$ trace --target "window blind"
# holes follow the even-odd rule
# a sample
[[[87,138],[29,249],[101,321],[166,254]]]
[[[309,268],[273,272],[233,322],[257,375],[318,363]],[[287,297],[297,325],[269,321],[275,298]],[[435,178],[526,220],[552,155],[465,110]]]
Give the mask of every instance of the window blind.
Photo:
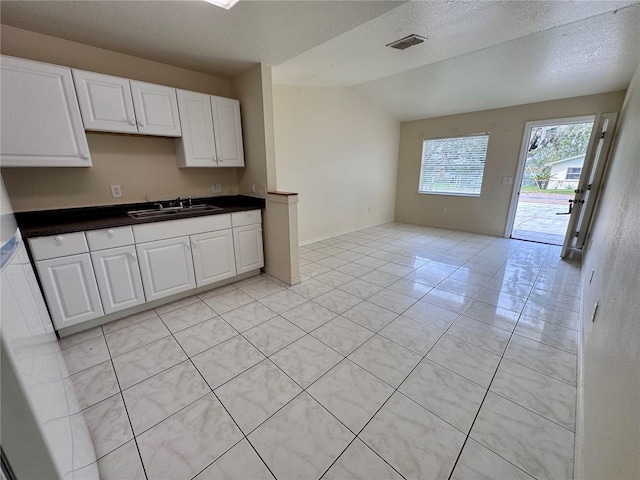
[[[425,140],[423,144],[421,169],[419,183],[419,193],[476,196],[480,195],[489,136],[488,134],[480,134],[467,136]]]

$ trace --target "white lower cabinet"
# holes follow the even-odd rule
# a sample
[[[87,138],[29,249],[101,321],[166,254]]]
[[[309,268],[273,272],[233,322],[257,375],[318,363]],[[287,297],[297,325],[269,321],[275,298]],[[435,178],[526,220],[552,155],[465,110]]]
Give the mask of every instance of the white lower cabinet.
[[[224,281],[245,273],[254,272],[264,266],[261,220],[261,211],[257,209],[232,213],[174,220],[56,235],[31,238],[29,244],[41,283],[56,329],[60,329],[117,312],[123,317],[127,310],[142,304]]]
[[[233,238],[233,234],[231,229],[200,234],[191,236],[191,243],[195,273],[196,283],[198,287],[220,281],[232,277],[236,275],[236,269]]]
[[[138,244],[136,246],[144,290],[147,301],[151,301],[192,289],[196,287],[192,255],[189,237],[187,236]]]
[[[57,329],[73,325],[102,316],[103,311],[89,253],[80,254],[38,261],[35,263],[44,291],[54,323]]]
[[[91,257],[105,314],[129,308],[145,303],[145,298],[135,248],[131,245],[123,247],[92,252]]]
[[[264,266],[262,234],[261,224],[254,224],[233,228],[234,244],[236,268],[237,274],[249,272],[260,268]]]

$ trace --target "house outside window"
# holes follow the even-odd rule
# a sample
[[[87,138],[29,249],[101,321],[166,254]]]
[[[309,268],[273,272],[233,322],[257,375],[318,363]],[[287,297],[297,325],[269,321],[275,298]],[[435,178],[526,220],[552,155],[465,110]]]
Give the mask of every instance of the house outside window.
[[[578,168],[567,168],[567,171],[565,179],[568,180],[579,180],[581,174],[582,168],[580,167]]]
[[[489,137],[488,133],[464,136],[424,140],[419,181],[419,193],[426,194],[432,194],[466,196],[480,196]]]
[[[585,153],[582,154],[566,158],[553,162],[547,163],[546,165],[550,170],[550,177],[547,189],[573,189],[577,188],[585,158]]]

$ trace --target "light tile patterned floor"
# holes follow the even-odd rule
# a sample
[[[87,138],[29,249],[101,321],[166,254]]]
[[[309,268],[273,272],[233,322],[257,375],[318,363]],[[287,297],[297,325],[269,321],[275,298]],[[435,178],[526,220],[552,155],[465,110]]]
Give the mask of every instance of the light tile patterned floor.
[[[102,479],[287,479],[414,478],[419,479],[518,478],[572,478],[573,466],[580,269],[577,265],[560,261],[558,247],[403,224],[387,224],[301,247],[302,283],[289,288],[265,274],[182,300],[61,340],[81,412],[88,421]]]

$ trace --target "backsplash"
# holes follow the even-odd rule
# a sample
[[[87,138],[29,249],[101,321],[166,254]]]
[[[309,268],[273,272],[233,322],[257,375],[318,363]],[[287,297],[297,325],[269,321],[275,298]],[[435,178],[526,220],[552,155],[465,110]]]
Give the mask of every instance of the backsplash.
[[[15,211],[24,211],[151,201],[180,196],[204,197],[213,195],[211,186],[216,183],[223,185],[221,194],[228,195],[238,193],[236,168],[193,168],[177,169],[173,139],[165,138],[93,133],[87,135],[93,163],[92,168],[2,168],[2,176]],[[120,185],[123,194],[122,198],[112,198],[110,185]]]

